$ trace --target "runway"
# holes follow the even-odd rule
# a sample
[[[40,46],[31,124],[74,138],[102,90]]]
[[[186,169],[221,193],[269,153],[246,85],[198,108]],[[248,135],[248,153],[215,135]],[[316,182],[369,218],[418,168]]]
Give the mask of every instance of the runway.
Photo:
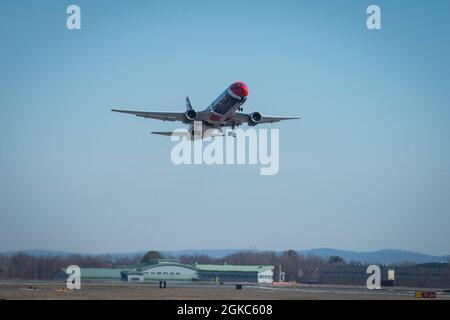
[[[161,299],[190,300],[215,300],[219,299],[236,300],[276,300],[280,299],[293,300],[328,300],[332,299],[347,300],[401,300],[416,299],[415,295],[416,289],[410,288],[393,288],[377,290],[369,290],[363,287],[345,286],[301,285],[294,287],[276,287],[268,285],[243,285],[242,290],[237,290],[235,285],[227,284],[222,285],[205,283],[168,283],[166,289],[160,289],[158,283],[138,283],[110,282],[88,282],[82,283],[81,290],[67,290],[63,283],[34,281],[24,282],[9,281],[0,283],[0,299],[70,299],[140,299],[156,300]],[[440,290],[426,289],[436,292],[436,300],[450,300],[450,294]]]

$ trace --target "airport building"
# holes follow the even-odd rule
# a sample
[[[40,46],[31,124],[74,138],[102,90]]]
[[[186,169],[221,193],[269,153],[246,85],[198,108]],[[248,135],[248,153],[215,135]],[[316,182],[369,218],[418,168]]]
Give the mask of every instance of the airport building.
[[[260,266],[216,265],[194,264],[195,265],[182,264],[174,260],[160,259],[150,261],[147,263],[124,268],[81,268],[81,280],[90,281],[94,280],[138,282],[149,281],[199,281],[218,282],[257,283],[273,283],[274,266]],[[52,275],[52,279],[57,280],[66,280],[68,275],[65,269],[60,269]]]
[[[450,289],[450,263],[427,263],[413,266],[401,266],[388,268],[386,267],[381,267],[381,286],[390,286],[394,285],[398,287],[425,288],[439,288]],[[318,269],[318,283],[322,284],[345,285],[352,285],[365,286],[369,276],[366,272],[368,265],[332,265]]]
[[[332,265],[324,267],[319,269],[317,278],[319,284],[345,285],[349,285],[366,286],[367,280],[370,275],[366,273],[368,265],[357,264],[345,265]],[[389,280],[394,280],[389,278],[389,273],[387,268],[381,266],[381,281],[385,283]]]
[[[395,281],[397,286],[404,287],[434,288],[441,288],[450,289],[450,263],[427,263],[413,266],[397,267],[395,269]]]
[[[196,268],[198,269],[199,277],[200,281],[232,282],[242,282],[265,283],[272,283],[274,275],[274,266],[251,266],[229,265],[226,264],[222,265],[214,265],[196,264]]]
[[[142,278],[141,281],[158,281],[162,280],[167,281],[194,281],[199,280],[197,268],[191,265],[181,264],[174,261],[163,260],[161,259],[150,263],[139,265],[134,269],[121,271],[122,280],[130,281],[130,275],[132,281],[139,281],[135,279],[139,276]]]
[[[123,269],[115,268],[81,268],[81,280],[103,280],[107,281],[114,280],[121,280],[121,273]],[[67,274],[66,269],[62,268],[54,273],[51,277],[54,280],[66,280],[69,275]]]

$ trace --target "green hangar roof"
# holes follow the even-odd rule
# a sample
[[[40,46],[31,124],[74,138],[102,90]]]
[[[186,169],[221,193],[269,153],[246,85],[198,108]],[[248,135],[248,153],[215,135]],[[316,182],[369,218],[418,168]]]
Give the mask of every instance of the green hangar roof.
[[[226,264],[222,265],[200,264],[196,264],[196,268],[200,271],[221,272],[262,272],[267,271],[275,269],[274,268],[273,266],[256,266],[234,265],[228,265]]]
[[[84,279],[121,279],[121,273],[124,269],[104,268],[81,268],[81,278]],[[65,275],[64,274],[68,276],[66,269],[62,268],[59,272],[55,273],[56,278],[57,277],[61,277]]]
[[[191,269],[197,271],[197,269],[196,267],[192,265],[182,264],[174,262],[161,262],[157,264],[140,264],[136,266],[135,267],[136,270],[140,271],[147,270],[153,268],[157,268],[167,266],[171,266],[184,268]]]

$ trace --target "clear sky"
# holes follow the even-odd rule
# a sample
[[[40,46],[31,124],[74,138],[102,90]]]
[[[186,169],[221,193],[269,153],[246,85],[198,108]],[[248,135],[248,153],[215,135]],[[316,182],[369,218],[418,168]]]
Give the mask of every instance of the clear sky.
[[[0,21],[0,251],[39,248],[91,253],[160,249],[256,248],[277,250],[328,247],[363,251],[392,248],[439,254],[450,254],[450,1],[195,1],[58,1],[1,1]],[[281,141],[280,172],[274,176],[259,176],[259,166],[174,166],[169,158],[173,143],[166,137],[152,136],[149,132],[173,130],[179,125],[109,112],[111,107],[171,111],[184,110],[184,96],[189,95],[194,106],[201,110],[233,81],[245,81],[251,90],[245,110],[271,114],[303,116],[303,120],[277,124]],[[66,7],[74,2],[82,9],[82,31],[66,30]],[[378,4],[382,11],[382,31],[369,31],[366,27],[367,5]]]

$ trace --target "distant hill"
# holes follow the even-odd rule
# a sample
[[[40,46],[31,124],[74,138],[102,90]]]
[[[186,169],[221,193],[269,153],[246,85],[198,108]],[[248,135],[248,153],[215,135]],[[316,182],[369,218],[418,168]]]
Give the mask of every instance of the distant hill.
[[[11,251],[1,252],[0,254],[6,256],[10,256],[19,253],[24,253],[34,257],[55,256],[65,257],[71,255],[76,254],[74,253],[67,252],[61,251],[48,250],[40,249],[34,249],[32,250],[25,250]]]
[[[162,251],[162,255],[167,255],[175,257],[179,257],[185,255],[189,256],[196,255],[206,255],[213,258],[222,258],[228,255],[239,252],[245,251],[247,250],[229,249],[201,249],[199,250],[188,250],[166,251]]]
[[[387,265],[391,264],[407,262],[421,264],[419,263],[437,262],[450,261],[450,256],[435,256],[401,250],[388,249],[370,252],[363,252],[323,248],[318,249],[304,250],[299,251],[299,254],[304,255],[312,255],[326,258],[332,256],[340,256],[347,262],[353,261],[357,262],[366,263],[383,264]]]
[[[63,257],[75,254],[88,255],[107,255],[116,259],[121,258],[131,258],[137,256],[141,256],[145,255],[148,251],[140,251],[124,253],[107,253],[91,254],[87,254],[72,252],[57,251],[40,249],[34,249],[32,250],[26,250],[14,251],[0,252],[0,255],[4,255],[9,256],[21,252],[33,256],[37,257],[48,256],[59,256]],[[182,250],[164,251],[160,251],[163,256],[170,256],[176,258],[185,255],[191,256],[194,255],[205,255],[209,256],[213,258],[221,258],[227,255],[246,250],[232,249],[201,249],[199,250],[193,249],[191,250]]]
[[[418,264],[422,263],[437,262],[450,262],[450,255],[444,256],[436,256],[418,253],[402,250],[389,249],[369,252],[364,252],[343,250],[328,248],[316,248],[318,249],[298,250],[299,255],[309,255],[327,258],[331,256],[340,256],[347,262],[355,262],[381,264],[387,265],[392,264],[409,262]],[[206,255],[215,258],[222,258],[230,254],[245,251],[261,252],[262,250],[230,249],[194,249],[190,250],[160,251],[165,256],[169,256],[177,258],[183,255]],[[75,253],[60,251],[44,250],[41,249],[37,250],[28,250],[20,251],[30,255],[35,256],[60,256],[64,257]],[[115,259],[130,257],[143,256],[146,252],[144,251],[124,253],[104,253]],[[3,255],[13,255],[19,251],[11,251],[0,253]]]
[[[368,252],[364,252],[324,248],[317,248],[319,249],[301,250],[296,251],[301,255],[311,255],[326,258],[333,256],[339,256],[349,263],[351,261],[364,263],[389,264],[402,263],[406,262],[419,264],[420,263],[435,262],[450,261],[450,255],[446,256],[435,256],[401,250],[396,250],[390,249]],[[221,249],[219,250],[195,250],[173,251],[168,251],[163,253],[177,257],[184,255],[204,254],[216,258],[222,258],[227,255],[242,251],[250,251],[248,250],[226,249]],[[263,250],[249,250],[258,252]]]
[[[50,250],[38,249],[31,250],[22,250],[14,251],[0,252],[0,255],[9,256],[19,253],[24,253],[36,257],[44,257],[48,256],[53,257],[66,257],[72,255],[85,255],[83,256],[92,255],[90,256],[106,255],[112,258],[112,259],[116,259],[128,257],[129,258],[137,256],[142,256],[147,252],[141,251],[143,252],[123,253],[117,253],[87,254],[75,252],[70,252]]]

